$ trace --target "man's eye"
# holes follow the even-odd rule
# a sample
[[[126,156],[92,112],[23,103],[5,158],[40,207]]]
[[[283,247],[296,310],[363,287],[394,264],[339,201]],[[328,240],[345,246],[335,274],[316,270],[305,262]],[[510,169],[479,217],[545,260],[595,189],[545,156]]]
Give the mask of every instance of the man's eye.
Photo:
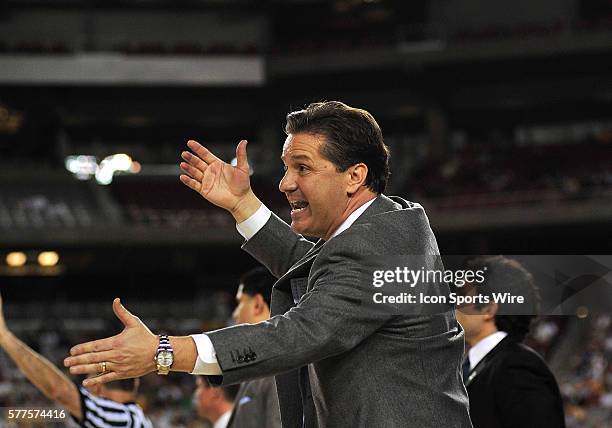
[[[303,172],[307,171],[309,169],[304,165],[299,165],[298,167],[298,171]]]

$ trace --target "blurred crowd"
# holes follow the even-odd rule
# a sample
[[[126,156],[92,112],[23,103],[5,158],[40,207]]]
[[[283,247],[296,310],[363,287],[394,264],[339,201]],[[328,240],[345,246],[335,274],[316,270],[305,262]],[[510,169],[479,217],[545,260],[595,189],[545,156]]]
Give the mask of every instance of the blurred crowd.
[[[612,357],[612,317],[608,314],[602,314],[589,320],[587,332],[584,338],[584,343],[574,351],[567,362],[569,373],[560,375],[560,386],[562,394],[566,402],[566,411],[568,428],[587,427],[600,428],[609,427],[612,419],[612,365],[610,361]]]
[[[612,182],[612,151],[608,143],[594,141],[581,144],[563,144],[519,147],[512,145],[470,144],[442,158],[433,158],[419,165],[405,187],[407,193],[435,201],[436,207],[440,209],[468,208],[478,206],[505,206],[529,203],[556,202],[564,200],[577,200],[603,196],[608,198]]]

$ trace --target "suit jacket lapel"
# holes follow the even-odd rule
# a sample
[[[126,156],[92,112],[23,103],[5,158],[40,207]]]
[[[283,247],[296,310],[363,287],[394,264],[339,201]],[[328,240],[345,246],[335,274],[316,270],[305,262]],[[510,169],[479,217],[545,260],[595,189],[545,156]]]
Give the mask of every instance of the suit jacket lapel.
[[[292,286],[292,277],[296,276],[301,266],[305,266],[313,261],[320,250],[325,241],[319,240],[305,255],[282,276],[275,283],[272,290],[271,315],[283,314],[296,304],[296,298],[301,297],[301,294],[306,291],[306,286],[301,293],[297,293]],[[308,273],[304,273],[303,279],[307,284],[308,278]],[[301,288],[302,284],[294,284]]]
[[[277,281],[277,284],[291,277],[292,272],[293,273],[301,267],[313,260],[319,252],[322,247],[326,241],[319,239],[315,245],[295,264]]]

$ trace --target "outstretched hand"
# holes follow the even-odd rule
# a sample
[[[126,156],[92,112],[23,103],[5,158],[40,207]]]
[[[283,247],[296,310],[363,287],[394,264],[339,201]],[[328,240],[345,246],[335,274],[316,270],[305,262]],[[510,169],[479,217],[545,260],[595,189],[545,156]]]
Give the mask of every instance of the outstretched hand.
[[[64,359],[64,365],[70,368],[70,374],[82,374],[99,375],[83,380],[83,386],[91,386],[121,379],[139,377],[155,370],[154,358],[158,343],[158,339],[140,319],[132,314],[121,304],[120,299],[116,298],[113,302],[113,311],[125,327],[121,333],[115,336],[74,346],[70,351],[71,356]],[[103,374],[100,372],[105,365],[106,370]]]
[[[181,155],[185,162],[179,164],[184,173],[180,177],[181,182],[198,193],[210,202],[229,211],[239,222],[245,219],[259,207],[260,203],[252,192],[250,184],[250,169],[247,156],[247,140],[241,140],[236,149],[236,167],[221,160],[205,147],[193,140],[189,140],[187,146],[194,152],[184,151]]]

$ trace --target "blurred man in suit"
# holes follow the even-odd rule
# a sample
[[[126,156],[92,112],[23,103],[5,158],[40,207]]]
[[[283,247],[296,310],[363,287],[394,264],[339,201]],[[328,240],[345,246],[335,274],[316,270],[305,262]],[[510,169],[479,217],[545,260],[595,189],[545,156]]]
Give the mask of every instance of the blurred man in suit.
[[[470,347],[464,363],[463,371],[470,404],[470,414],[474,428],[561,428],[565,426],[562,401],[556,380],[544,361],[536,352],[522,343],[537,312],[539,296],[531,274],[518,262],[501,256],[476,258],[468,263],[470,270],[485,270],[485,283],[468,287],[460,294],[488,297],[490,303],[478,303],[465,305],[457,310],[457,318],[465,330],[466,340]],[[493,302],[492,293],[507,292],[525,299],[523,304],[505,304]]]
[[[196,388],[193,399],[198,416],[207,420],[213,424],[211,428],[227,428],[231,417],[234,400],[239,387],[235,385],[224,387],[215,387],[210,385],[205,376],[196,376]]]
[[[260,427],[273,428],[280,428],[281,424],[279,404],[275,381],[273,377],[266,377],[242,383],[236,399],[233,412],[228,426],[232,428],[256,428]],[[253,324],[270,319],[270,300],[272,287],[276,280],[265,268],[259,267],[251,270],[242,276],[236,296],[237,306],[233,313],[234,320],[239,324],[247,323]]]

